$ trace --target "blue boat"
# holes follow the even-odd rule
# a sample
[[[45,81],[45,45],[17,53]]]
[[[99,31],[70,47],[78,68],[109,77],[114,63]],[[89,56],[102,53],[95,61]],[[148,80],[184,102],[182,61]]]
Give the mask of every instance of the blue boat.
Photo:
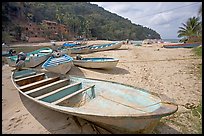
[[[80,44],[70,43],[64,43],[63,46],[68,47],[73,47],[80,46]]]
[[[42,69],[43,68],[51,72],[59,73],[64,74],[66,74],[71,68],[73,64],[73,58],[65,54],[60,55],[62,56],[57,57],[53,55],[45,61],[46,62],[42,65]]]
[[[24,70],[18,71],[13,71],[11,77],[13,83],[20,93],[31,100],[37,103],[53,110],[67,114],[87,120],[91,122],[100,127],[105,128],[112,133],[151,133],[157,125],[162,117],[168,116],[174,113],[178,110],[178,106],[172,102],[165,99],[156,94],[146,90],[128,85],[123,84],[115,82],[81,77],[66,75],[57,74],[48,72],[41,69],[28,69]]]

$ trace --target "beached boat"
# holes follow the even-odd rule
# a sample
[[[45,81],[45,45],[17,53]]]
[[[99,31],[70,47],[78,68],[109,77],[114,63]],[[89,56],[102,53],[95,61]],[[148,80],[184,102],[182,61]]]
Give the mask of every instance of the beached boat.
[[[111,50],[120,48],[122,46],[122,42],[116,42],[107,44],[93,45],[88,45],[79,47],[75,47],[71,48],[71,53],[76,54],[82,54],[94,52],[100,51]]]
[[[73,60],[74,65],[87,68],[96,68],[107,69],[111,69],[115,67],[116,67],[116,66],[119,61],[119,59],[111,58],[83,58],[79,60],[74,59],[76,60]]]
[[[80,46],[81,46],[81,44],[73,43],[65,43],[61,46],[63,46],[67,48],[75,47]]]
[[[59,57],[55,57],[54,55],[47,59],[43,65],[42,64],[42,68],[43,68],[51,72],[59,73],[64,74],[66,74],[71,68],[73,64],[73,58],[65,54],[63,54]]]
[[[88,48],[91,49],[89,51],[91,52],[102,51],[116,49],[120,48],[122,46],[123,42],[116,42],[112,43],[98,45],[94,45]]]
[[[81,54],[90,53],[90,47],[94,46],[92,45],[89,45],[85,46],[75,47],[71,48],[71,53],[74,54]]]
[[[26,97],[48,108],[77,117],[87,120],[92,123],[106,129],[112,133],[151,133],[158,123],[162,117],[170,115],[174,113],[178,110],[178,106],[172,102],[164,100],[154,93],[138,88],[132,86],[114,82],[102,80],[78,77],[69,75],[63,75],[54,73],[50,73],[42,69],[27,69],[25,70],[17,71],[13,71],[11,77],[13,83],[20,93]]]
[[[199,43],[181,43],[179,44],[173,44],[167,45],[163,45],[164,48],[192,48],[197,47],[203,44]]]
[[[35,67],[46,61],[51,55],[53,50],[50,48],[44,47],[46,48],[43,48],[27,53],[26,54],[25,67]],[[14,67],[16,66],[16,62],[18,58],[16,54],[15,56],[12,56],[6,57],[6,59],[10,67]]]

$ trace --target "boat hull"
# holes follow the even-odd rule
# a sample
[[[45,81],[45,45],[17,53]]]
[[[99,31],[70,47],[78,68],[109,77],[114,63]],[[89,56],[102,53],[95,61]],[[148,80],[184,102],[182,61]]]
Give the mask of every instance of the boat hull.
[[[67,62],[69,63],[64,63],[56,66],[50,67],[46,67],[45,69],[51,72],[63,74],[65,74],[70,71],[71,68],[73,64],[73,62]]]
[[[25,64],[24,67],[31,68],[35,67],[46,61],[51,55],[52,51],[52,49],[48,48],[44,48],[31,52],[29,52],[26,56]],[[10,67],[14,67],[16,66],[17,56],[9,56],[11,57],[6,57],[7,63],[8,63]]]
[[[196,43],[192,44],[194,43],[190,44],[191,43],[187,44],[180,44],[166,45],[162,46],[165,48],[192,48],[202,45],[200,43]]]
[[[113,133],[151,133],[161,118],[170,115],[174,113],[178,110],[178,106],[170,102],[166,102],[159,97],[155,94],[142,89],[127,85],[119,83],[102,80],[85,78],[73,76],[65,76],[58,78],[59,74],[53,73],[46,73],[45,71],[39,70],[42,73],[36,73],[37,70],[28,70],[26,71],[17,71],[12,72],[11,78],[14,85],[22,95],[44,106],[59,112],[65,113],[71,115],[87,120],[104,128],[108,130]],[[39,78],[39,74],[44,75],[45,79]],[[38,76],[39,80],[33,77],[37,77]]]
[[[52,56],[42,65],[42,69],[43,68],[51,72],[63,74],[65,74],[70,71],[71,68],[73,64],[73,58],[65,54],[64,53],[61,57],[57,58],[56,58],[53,56]]]
[[[117,49],[121,47],[122,46],[122,42],[118,42],[120,43],[113,43],[109,44],[99,45],[91,47],[90,48],[90,52],[104,51],[109,50]]]

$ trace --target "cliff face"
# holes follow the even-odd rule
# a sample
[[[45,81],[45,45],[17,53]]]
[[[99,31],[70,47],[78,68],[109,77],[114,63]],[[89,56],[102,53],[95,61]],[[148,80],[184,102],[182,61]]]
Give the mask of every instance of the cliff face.
[[[71,40],[77,36],[81,36],[87,38],[101,39],[114,40],[123,40],[127,39],[134,40],[155,39],[160,39],[160,35],[155,31],[149,28],[134,24],[129,20],[107,11],[97,5],[84,2],[3,2],[2,5],[2,40],[6,42],[25,41],[32,37],[39,38],[46,40]],[[43,19],[44,20],[55,22],[56,26],[51,26],[53,24],[43,23]]]

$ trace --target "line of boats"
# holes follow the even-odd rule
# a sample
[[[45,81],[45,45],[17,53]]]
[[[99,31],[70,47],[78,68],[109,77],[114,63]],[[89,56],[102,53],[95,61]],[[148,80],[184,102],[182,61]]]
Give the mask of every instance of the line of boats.
[[[56,52],[49,48],[41,48],[41,49],[28,53],[27,54],[25,62],[25,68],[19,70],[15,70],[12,72],[11,79],[14,85],[21,94],[33,101],[53,110],[64,113],[87,120],[98,126],[104,128],[112,133],[151,133],[157,125],[162,117],[168,116],[174,113],[178,110],[178,106],[172,102],[164,100],[158,95],[149,91],[120,83],[109,81],[88,78],[73,76],[67,74],[73,64],[77,66],[88,68],[97,68],[110,69],[116,67],[119,60],[115,58],[82,58],[74,59],[70,56],[61,52]],[[89,47],[93,52],[120,48],[121,43],[113,43],[111,44],[105,44]],[[14,66],[18,56],[9,56],[7,59],[9,66]],[[33,68],[41,64],[42,64],[42,69],[37,69]]]

